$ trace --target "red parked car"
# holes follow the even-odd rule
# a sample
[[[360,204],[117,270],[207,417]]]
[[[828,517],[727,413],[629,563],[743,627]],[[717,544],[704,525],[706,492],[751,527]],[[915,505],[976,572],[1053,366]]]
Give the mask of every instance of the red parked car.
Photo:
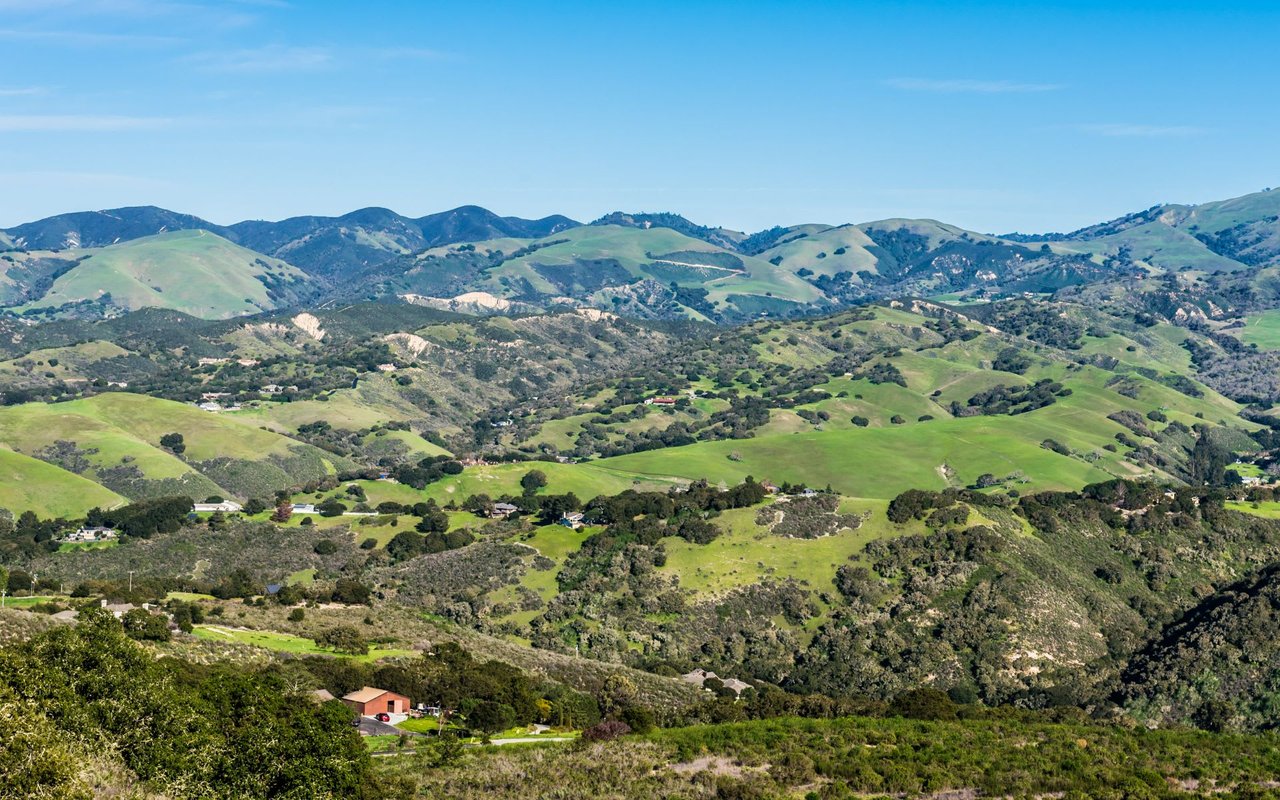
[[[375,715],[375,719],[381,722],[388,723],[392,720],[389,714],[385,712],[380,712]]]

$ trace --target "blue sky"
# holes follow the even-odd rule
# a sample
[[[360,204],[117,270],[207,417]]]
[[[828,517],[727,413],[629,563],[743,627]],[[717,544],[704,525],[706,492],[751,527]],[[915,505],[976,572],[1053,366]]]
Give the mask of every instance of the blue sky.
[[[774,224],[855,222],[895,216],[932,217],[989,232],[1067,230],[1161,202],[1202,202],[1280,184],[1280,109],[1273,51],[1280,36],[1280,4],[1238,2],[1221,11],[1207,3],[853,2],[514,3],[137,0],[0,0],[0,226],[65,211],[151,203],[229,223],[240,219],[340,213],[375,204],[415,216],[471,202],[521,217],[563,213],[586,221],[613,210],[676,211],[704,224],[754,230]]]

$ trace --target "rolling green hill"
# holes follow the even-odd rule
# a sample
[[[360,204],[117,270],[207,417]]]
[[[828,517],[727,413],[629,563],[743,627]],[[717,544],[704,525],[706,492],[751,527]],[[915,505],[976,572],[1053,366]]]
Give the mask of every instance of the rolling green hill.
[[[160,234],[100,248],[77,251],[77,266],[58,276],[39,298],[25,305],[20,310],[48,311],[79,304],[94,305],[115,311],[136,309],[150,306],[171,309],[204,318],[223,318],[253,313],[285,305],[305,291],[305,274],[284,262],[250,251],[206,231],[183,231]]]
[[[1153,221],[1109,234],[1066,245],[1107,258],[1124,257],[1142,265],[1161,271],[1196,271],[1215,272],[1241,269],[1241,263],[1213,251],[1189,232],[1158,221]]]
[[[990,309],[989,320],[967,317],[939,306],[916,304],[916,309],[879,307],[813,321],[759,323],[698,343],[647,366],[631,380],[595,383],[553,407],[528,409],[503,440],[528,452],[600,457],[613,468],[646,475],[735,482],[745,477],[832,487],[851,496],[888,499],[906,489],[972,485],[980,479],[1021,489],[1067,489],[1114,477],[1183,480],[1195,426],[1219,427],[1237,450],[1257,448],[1244,434],[1258,426],[1239,417],[1241,406],[1196,381],[1188,352],[1178,345],[1189,334],[1171,326],[1145,327],[1071,306],[1027,305],[1020,311]],[[646,406],[643,401],[657,393],[681,397],[673,407]]]
[[[850,272],[860,281],[859,273],[866,271],[875,272],[877,258],[870,251],[876,245],[858,225],[844,225],[835,227],[813,226],[800,226],[790,229],[780,242],[757,255],[764,260],[780,259],[782,265],[803,265],[796,269],[808,269],[823,275],[834,275],[840,272]]]
[[[0,373],[34,385],[84,387],[89,397],[51,405],[32,403],[0,409],[0,440],[21,452],[68,464],[125,496],[156,496],[168,485],[185,494],[251,496],[322,478],[360,463],[369,469],[438,454],[497,456],[516,450],[528,458],[599,459],[616,473],[666,484],[702,478],[733,483],[746,477],[830,487],[847,496],[888,500],[905,489],[973,486],[1065,490],[1114,477],[1185,481],[1196,441],[1211,434],[1227,452],[1256,451],[1240,406],[1202,383],[1184,341],[1200,335],[1069,305],[1009,303],[953,309],[918,301],[870,308],[819,319],[754,323],[724,334],[671,336],[632,323],[578,313],[481,320],[398,306],[414,318],[370,327],[356,307],[301,323],[287,317],[244,324],[212,323],[192,341],[248,363],[202,366],[128,338],[132,350],[104,340],[35,349],[0,365]],[[168,394],[184,404],[116,392],[100,394],[84,382],[112,372],[135,363],[130,389]],[[209,391],[244,409],[210,415],[190,402]],[[187,450],[180,457],[157,447],[160,436],[172,431],[187,435]],[[645,399],[664,394],[679,398],[673,406],[646,406]],[[261,386],[303,385],[263,396]],[[106,335],[106,323],[85,329],[87,336]],[[330,450],[324,455],[297,438]]]
[[[632,316],[669,316],[679,314],[696,318],[757,315],[760,311],[791,312],[823,300],[821,292],[789,271],[760,258],[739,254],[665,227],[646,228],[614,225],[590,225],[562,231],[540,240],[499,240],[425,251],[416,274],[440,271],[439,262],[486,255],[489,261],[468,285],[504,299],[545,304],[557,298],[568,298]],[[411,271],[402,285],[413,286]]]
[[[0,447],[0,507],[15,512],[30,510],[43,517],[76,517],[92,506],[110,508],[127,502],[124,498],[89,479],[31,457]]]
[[[297,441],[180,403],[123,393],[110,393],[68,403],[19,405],[0,409],[0,442],[21,453],[57,465],[61,470],[32,474],[33,481],[55,476],[60,482],[47,487],[62,508],[82,511],[101,502],[93,493],[64,493],[66,475],[88,478],[118,494],[133,499],[181,494],[199,501],[210,495],[243,498],[265,496],[279,489],[317,480],[353,466],[346,460]],[[158,445],[162,435],[181,432],[187,445],[180,455]]]

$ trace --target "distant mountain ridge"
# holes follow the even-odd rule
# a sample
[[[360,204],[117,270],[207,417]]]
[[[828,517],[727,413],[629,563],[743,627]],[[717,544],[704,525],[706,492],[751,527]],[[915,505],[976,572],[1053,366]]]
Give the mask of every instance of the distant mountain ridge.
[[[206,230],[257,252],[279,257],[288,252],[300,256],[294,265],[315,272],[324,272],[317,264],[305,263],[331,254],[335,243],[347,240],[364,251],[415,251],[446,244],[505,237],[536,238],[582,224],[559,214],[536,220],[500,216],[479,206],[465,206],[413,219],[384,208],[364,208],[337,217],[301,216],[275,221],[248,220],[224,226],[197,217],[152,206],[141,206],[63,214],[16,226],[2,232],[20,249],[58,251],[105,246],[176,230]],[[360,233],[369,234],[369,242],[356,241]],[[339,263],[349,263],[352,258],[340,258]]]
[[[170,231],[203,229],[218,233],[224,231],[221,227],[193,215],[183,214],[152,206],[140,206],[104,210],[66,213],[19,225],[4,231],[16,247],[28,250],[62,250],[101,247]]]
[[[796,316],[887,297],[913,296],[972,301],[1024,294],[1089,293],[1091,302],[1114,302],[1128,293],[1157,313],[1224,317],[1280,301],[1280,192],[1266,191],[1199,205],[1160,205],[1068,233],[988,235],[930,219],[889,219],[854,224],[777,226],[753,233],[700,225],[676,213],[613,212],[585,225],[561,214],[535,219],[503,216],[474,205],[414,218],[373,206],[335,217],[309,216],[218,225],[198,217],[149,206],[64,214],[0,230],[0,309],[40,308],[44,314],[110,313],[111,307],[126,310],[145,300],[176,309],[161,289],[132,291],[127,301],[87,280],[75,281],[83,250],[112,247],[180,231],[199,230],[301,271],[307,280],[291,279],[290,288],[212,306],[205,313],[218,317],[298,303],[407,296],[442,307],[457,307],[456,298],[479,292],[496,299],[485,308],[544,309],[567,303],[640,317],[731,322],[758,316]],[[193,269],[190,247],[166,249],[163,237],[147,250],[152,273],[181,282]],[[268,278],[252,259],[235,258],[224,268],[245,273],[227,277],[230,286]],[[82,286],[74,307],[40,302],[58,281]],[[1172,288],[1159,281],[1183,274],[1205,277]],[[127,258],[119,262],[127,273],[135,268]]]

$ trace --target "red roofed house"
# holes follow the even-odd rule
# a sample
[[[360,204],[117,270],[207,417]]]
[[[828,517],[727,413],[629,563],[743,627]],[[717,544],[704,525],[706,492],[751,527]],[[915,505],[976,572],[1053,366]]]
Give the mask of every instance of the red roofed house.
[[[410,708],[411,702],[408,697],[382,689],[366,686],[359,690],[343,696],[342,701],[360,715],[368,716],[380,713],[405,714]]]

